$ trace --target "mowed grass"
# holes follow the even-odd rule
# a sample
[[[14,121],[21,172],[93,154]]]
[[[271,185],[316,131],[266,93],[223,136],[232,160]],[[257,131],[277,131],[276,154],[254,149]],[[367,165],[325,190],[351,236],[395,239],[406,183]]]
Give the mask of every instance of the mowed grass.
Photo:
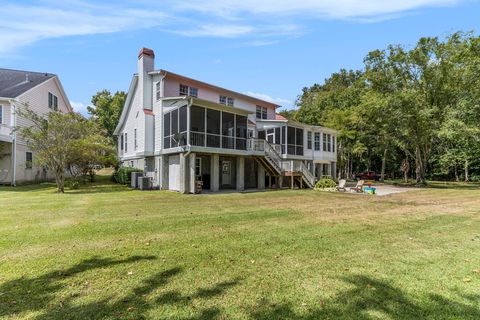
[[[207,195],[185,195],[161,191],[132,191],[125,187],[111,184],[105,180],[57,195],[52,184],[0,189],[0,318],[5,319],[480,319],[480,190],[463,188],[427,189],[382,197],[303,190]]]

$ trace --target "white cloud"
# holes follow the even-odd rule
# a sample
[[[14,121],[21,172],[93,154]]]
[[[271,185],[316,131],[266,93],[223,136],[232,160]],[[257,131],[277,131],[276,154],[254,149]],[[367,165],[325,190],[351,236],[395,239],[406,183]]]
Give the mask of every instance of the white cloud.
[[[206,24],[193,29],[174,31],[175,33],[190,37],[201,36],[209,36],[225,38],[231,38],[246,35],[254,31],[253,27],[245,25],[224,25]]]
[[[278,105],[287,107],[289,106],[293,106],[294,102],[290,100],[281,98],[275,98],[270,96],[266,94],[248,91],[243,93],[243,94],[273,103]]]
[[[85,104],[81,102],[70,101],[70,105],[71,104],[74,111],[79,113],[86,117],[89,116],[89,115],[87,111],[87,104]]]
[[[345,19],[362,18],[394,14],[424,7],[443,6],[454,5],[464,0],[365,0],[361,1],[357,0],[305,0],[301,1],[281,0],[212,0],[208,1],[200,0],[184,0],[177,4],[177,9],[188,10],[194,10],[207,14],[212,13],[218,16],[236,17],[247,14],[264,15],[280,15],[284,16],[295,15],[303,15]]]
[[[353,20],[359,22],[374,22],[397,17],[403,13],[422,8],[429,7],[454,5],[469,0],[305,0],[301,1],[281,0],[181,0],[144,0],[140,1],[122,0],[109,5],[99,5],[92,0],[61,0],[39,1],[34,5],[28,5],[21,2],[7,2],[0,0],[3,15],[0,21],[0,55],[14,52],[19,48],[49,38],[110,33],[147,28],[162,25],[163,30],[190,37],[246,38],[245,44],[255,46],[272,44],[286,36],[296,36],[304,34],[305,19],[334,19]]]
[[[70,3],[67,7],[55,6],[31,6],[14,4],[12,5],[2,5],[2,12],[7,13],[1,16],[0,23],[0,54],[11,52],[18,48],[43,39],[70,36],[87,35],[116,32],[133,29],[145,28],[161,24],[166,16],[163,12],[123,8],[112,10],[112,7],[90,6],[77,4],[72,6]]]

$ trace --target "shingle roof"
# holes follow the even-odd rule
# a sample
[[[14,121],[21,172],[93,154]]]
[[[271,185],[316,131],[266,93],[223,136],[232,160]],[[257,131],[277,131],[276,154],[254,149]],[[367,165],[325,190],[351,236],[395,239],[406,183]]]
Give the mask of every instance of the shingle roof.
[[[26,71],[6,69],[0,68],[0,97],[10,98],[14,98],[29,90],[34,87],[55,76],[55,74],[45,73]]]

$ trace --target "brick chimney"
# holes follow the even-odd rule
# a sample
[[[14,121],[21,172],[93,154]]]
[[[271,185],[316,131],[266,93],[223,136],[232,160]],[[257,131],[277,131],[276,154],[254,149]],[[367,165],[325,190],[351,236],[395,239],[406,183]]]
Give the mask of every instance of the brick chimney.
[[[154,59],[155,55],[153,50],[147,48],[143,48],[139,51],[138,58],[138,87],[142,92],[144,94],[140,94],[140,103],[143,108],[146,109],[152,110],[152,89],[153,91],[152,82],[152,78],[148,73],[154,70]]]

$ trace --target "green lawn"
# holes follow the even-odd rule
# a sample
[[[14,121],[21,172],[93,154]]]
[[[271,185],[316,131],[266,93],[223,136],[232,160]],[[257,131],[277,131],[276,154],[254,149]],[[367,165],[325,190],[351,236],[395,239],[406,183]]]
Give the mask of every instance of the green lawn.
[[[480,319],[480,190],[466,188],[428,189],[382,197],[308,191],[283,191],[239,194],[189,195],[157,191],[132,191],[124,187],[103,182],[59,195],[50,184],[12,188],[0,186],[0,319],[11,319]]]

